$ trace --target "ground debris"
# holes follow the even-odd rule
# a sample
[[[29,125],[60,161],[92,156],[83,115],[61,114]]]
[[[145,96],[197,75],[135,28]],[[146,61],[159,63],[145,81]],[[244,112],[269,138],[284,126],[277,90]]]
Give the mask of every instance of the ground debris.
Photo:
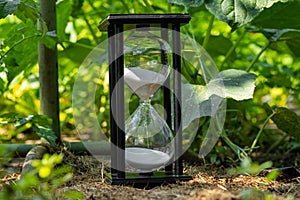
[[[212,165],[185,165],[185,172],[193,177],[192,180],[175,184],[169,184],[149,189],[141,189],[125,186],[112,186],[106,183],[103,178],[103,170],[108,170],[107,166],[103,166],[103,163],[92,157],[84,157],[77,158],[77,164],[81,163],[83,166],[75,168],[78,170],[84,169],[85,173],[75,172],[74,178],[62,190],[76,190],[82,192],[86,199],[113,199],[117,200],[122,199],[135,200],[152,200],[156,199],[169,200],[173,199],[180,200],[208,200],[212,199],[223,200],[235,200],[246,199],[247,195],[252,195],[250,199],[264,199],[267,197],[271,197],[275,200],[279,200],[284,199],[290,195],[296,199],[300,199],[300,181],[296,178],[283,181],[270,181],[261,176],[231,175],[227,173],[227,169],[223,167],[219,167]]]
[[[58,194],[65,191],[76,191],[80,192],[84,195],[84,199],[99,199],[103,200],[106,199],[117,200],[121,199],[136,200],[174,200],[226,200],[257,199],[266,199],[283,200],[290,196],[294,199],[300,199],[300,177],[288,179],[272,181],[268,180],[265,176],[232,175],[227,173],[228,169],[212,165],[202,165],[198,164],[194,165],[191,164],[185,165],[184,172],[192,176],[192,180],[185,182],[180,182],[176,184],[170,184],[164,185],[150,189],[141,189],[125,186],[112,186],[104,181],[104,174],[109,168],[106,161],[102,161],[91,156],[77,156],[65,153],[65,159],[63,164],[72,166],[74,170],[73,178],[57,191]],[[18,180],[21,172],[22,160],[17,160],[16,163],[11,162],[4,169],[7,174],[1,177],[0,184],[3,188]]]

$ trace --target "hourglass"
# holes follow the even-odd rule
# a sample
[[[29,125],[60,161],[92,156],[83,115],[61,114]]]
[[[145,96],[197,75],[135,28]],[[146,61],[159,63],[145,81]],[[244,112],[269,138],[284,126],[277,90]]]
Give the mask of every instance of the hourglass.
[[[191,16],[183,14],[111,14],[99,24],[99,30],[108,32],[108,43],[110,102],[111,165],[111,173],[107,175],[107,180],[112,184],[122,184],[135,185],[141,187],[145,186],[158,185],[167,182],[174,182],[182,180],[189,180],[192,178],[183,174],[183,169],[181,157],[182,151],[180,98],[181,100],[181,81],[179,73],[174,73],[174,71],[180,72],[181,66],[180,33],[180,26],[189,22]],[[139,98],[140,103],[131,115],[125,120],[124,105],[124,85],[127,85],[130,90]],[[152,96],[162,87],[163,89],[163,96],[165,116],[160,116],[151,103]],[[135,170],[132,172],[127,170],[127,165]],[[171,67],[174,69],[172,76],[169,76]],[[165,89],[172,84],[173,91],[171,88]],[[169,31],[172,36],[169,41]],[[172,99],[170,92],[172,90],[173,94]]]
[[[164,40],[151,33],[147,30],[140,28],[141,30],[137,29],[130,37],[125,40],[124,45],[125,64],[124,75],[124,81],[129,87],[140,99],[140,104],[133,114],[125,121],[125,161],[132,167],[137,169],[141,172],[151,172],[156,169],[166,166],[172,158],[174,154],[174,141],[172,132],[166,122],[158,113],[151,104],[151,98],[156,91],[163,85],[169,74],[170,70],[170,66],[168,62],[168,55],[170,55],[171,51],[169,44]]]

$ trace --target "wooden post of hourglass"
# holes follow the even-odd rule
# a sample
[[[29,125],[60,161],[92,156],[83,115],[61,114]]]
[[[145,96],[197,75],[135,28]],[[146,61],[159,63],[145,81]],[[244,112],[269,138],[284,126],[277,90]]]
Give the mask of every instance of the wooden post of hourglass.
[[[170,82],[170,74],[165,81],[163,89],[164,106],[165,110],[165,118],[166,122],[169,127],[172,127],[171,102]],[[168,24],[165,23],[161,25],[162,30],[161,31],[161,35],[162,39],[166,41],[167,43],[169,42],[168,31]],[[171,164],[165,167],[165,171],[166,175],[172,175],[173,173],[173,165],[171,162]],[[162,64],[168,64],[168,55],[162,52],[162,56],[161,54],[162,59],[161,60]]]
[[[181,103],[181,58],[180,31],[180,24],[173,24],[172,27],[172,31],[173,61],[174,71],[173,75],[174,85],[174,129],[175,147],[176,145],[175,152],[175,158],[178,158],[175,162],[175,175],[182,175],[183,173],[183,167],[181,155],[182,155],[182,128],[181,121],[182,123],[181,111],[181,107],[180,109]]]

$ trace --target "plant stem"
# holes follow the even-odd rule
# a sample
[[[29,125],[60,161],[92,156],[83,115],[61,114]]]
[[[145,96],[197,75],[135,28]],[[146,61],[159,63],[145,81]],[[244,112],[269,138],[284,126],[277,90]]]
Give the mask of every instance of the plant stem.
[[[230,48],[225,56],[225,58],[220,66],[220,70],[221,72],[224,65],[235,50],[240,43],[244,36],[245,36],[246,32],[245,28],[242,33],[239,37],[235,44],[230,47],[232,48]]]
[[[87,0],[89,5],[90,5],[92,9],[96,12],[99,17],[101,18],[104,17],[100,15],[102,14],[100,14],[98,9],[92,4],[94,3],[90,1],[92,0]]]
[[[99,43],[98,38],[94,32],[92,27],[89,22],[86,16],[84,15],[83,14],[84,21],[85,21],[87,25],[89,30],[90,30],[90,34],[91,33],[94,40],[95,41],[97,42],[95,43]]]
[[[252,152],[252,151],[256,145],[257,143],[259,138],[268,122],[276,113],[277,112],[274,112],[268,116],[264,122],[257,135],[256,136],[256,137],[253,142],[250,148],[249,153],[250,155]]]
[[[232,142],[227,136],[227,135],[224,130],[223,130],[221,134],[221,137],[232,150],[236,153],[238,157],[241,161],[248,157],[247,153],[240,147]]]
[[[130,11],[129,7],[128,7],[126,2],[123,0],[121,0],[121,2],[128,14],[130,13]]]
[[[202,48],[206,48],[207,45],[210,37],[211,36],[211,32],[213,25],[215,17],[216,16],[212,15],[211,16],[207,30],[205,36],[202,46],[204,47]]]
[[[172,7],[171,3],[168,3],[168,13],[171,13]]]
[[[261,49],[261,50],[252,61],[248,67],[247,67],[246,71],[249,72],[258,60],[264,51],[270,46],[271,42],[272,41],[268,41],[268,42],[265,47]]]
[[[155,11],[150,4],[148,0],[146,0],[142,1],[146,4],[147,8],[149,8],[149,10],[151,13],[155,13]]]

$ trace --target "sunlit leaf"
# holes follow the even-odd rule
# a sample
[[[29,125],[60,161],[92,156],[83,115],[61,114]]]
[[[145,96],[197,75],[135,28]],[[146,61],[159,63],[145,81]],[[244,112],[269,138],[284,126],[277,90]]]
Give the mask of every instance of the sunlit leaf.
[[[214,78],[207,84],[206,89],[209,94],[213,94],[226,98],[232,98],[239,101],[242,100],[253,98],[254,88],[255,90],[255,85],[256,75],[241,70],[229,69],[231,70],[226,70],[222,71]]]
[[[282,1],[282,2],[286,2],[288,0],[271,0],[267,1],[247,0],[238,0],[234,1],[230,0],[206,0],[205,3],[207,9],[219,19],[227,23],[231,26],[233,30],[252,21],[258,14],[266,8],[271,7],[274,3]]]
[[[63,40],[65,37],[65,29],[69,20],[69,18],[72,12],[72,5],[71,1],[60,1],[57,5],[57,19],[60,19],[58,20],[57,21],[57,37],[61,40]]]
[[[51,172],[51,168],[48,166],[44,166],[40,167],[38,172],[40,177],[43,178],[45,178],[49,176]]]
[[[84,197],[82,193],[78,191],[74,190],[70,191],[65,191],[63,192],[63,196],[67,197],[69,199],[83,199]]]

